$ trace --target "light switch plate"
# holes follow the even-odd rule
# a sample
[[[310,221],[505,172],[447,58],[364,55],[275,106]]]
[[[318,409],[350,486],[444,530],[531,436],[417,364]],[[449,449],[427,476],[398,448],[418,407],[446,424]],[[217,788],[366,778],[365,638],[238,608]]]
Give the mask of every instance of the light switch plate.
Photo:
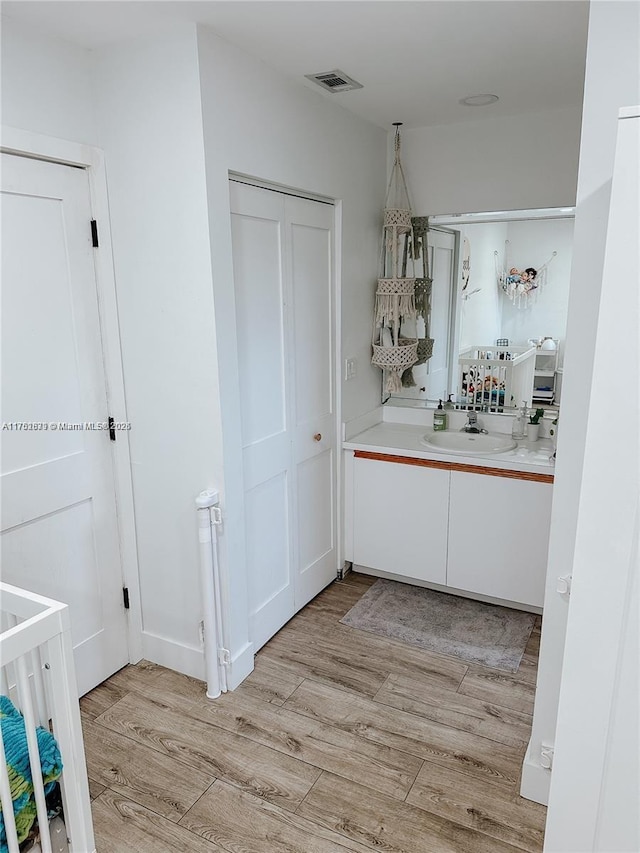
[[[345,360],[345,371],[344,375],[346,382],[356,377],[357,369],[357,360],[354,358],[349,358]]]

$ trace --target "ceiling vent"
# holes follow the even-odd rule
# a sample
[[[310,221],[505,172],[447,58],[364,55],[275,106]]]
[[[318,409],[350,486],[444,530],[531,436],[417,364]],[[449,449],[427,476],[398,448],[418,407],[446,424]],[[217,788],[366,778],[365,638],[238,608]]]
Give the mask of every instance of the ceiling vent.
[[[305,77],[320,86],[327,91],[334,93],[347,92],[364,86],[337,69],[330,72],[309,75],[305,75]]]

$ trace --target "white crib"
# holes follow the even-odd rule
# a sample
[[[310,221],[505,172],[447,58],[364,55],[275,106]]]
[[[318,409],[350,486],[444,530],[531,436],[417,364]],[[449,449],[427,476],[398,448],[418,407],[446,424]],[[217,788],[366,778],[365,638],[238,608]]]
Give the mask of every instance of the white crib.
[[[458,362],[457,402],[468,409],[493,412],[500,412],[518,407],[524,402],[531,407],[532,398],[536,348],[529,346],[525,347],[488,345],[480,346],[475,345],[460,352]]]
[[[0,638],[0,691],[23,713],[40,835],[39,848],[43,853],[66,849],[73,853],[94,853],[95,847],[87,776],[72,648],[68,606],[7,584],[0,582],[0,608],[2,623]],[[57,741],[62,758],[63,768],[60,782],[65,830],[64,846],[52,847],[36,732],[37,725],[51,731]],[[19,849],[3,740],[0,736],[0,792],[9,853],[18,853]]]

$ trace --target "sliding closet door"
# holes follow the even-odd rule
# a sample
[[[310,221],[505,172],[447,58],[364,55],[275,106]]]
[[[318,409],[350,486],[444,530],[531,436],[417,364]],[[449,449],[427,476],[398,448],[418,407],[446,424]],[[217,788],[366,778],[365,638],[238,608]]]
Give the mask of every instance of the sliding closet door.
[[[332,207],[231,181],[230,190],[244,472],[245,516],[251,639],[257,650],[300,608],[336,576],[335,525],[336,457],[334,357]]]
[[[335,508],[336,500],[335,336],[333,294],[333,206],[287,196],[285,206],[287,234],[287,257],[292,285],[292,313],[294,340],[291,382],[295,503],[297,541],[295,545],[296,575],[295,604],[299,610],[336,576]]]

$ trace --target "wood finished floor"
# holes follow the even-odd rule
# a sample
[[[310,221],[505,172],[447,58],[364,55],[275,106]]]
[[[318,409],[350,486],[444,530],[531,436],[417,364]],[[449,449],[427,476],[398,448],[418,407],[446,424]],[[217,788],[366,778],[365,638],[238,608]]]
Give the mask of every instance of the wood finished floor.
[[[239,689],[212,702],[205,698],[203,683],[147,662],[125,668],[80,700],[98,853],[354,853],[503,853],[542,850],[546,809],[518,796],[520,770],[531,728],[540,628],[538,620],[517,674],[511,675],[433,653],[341,625],[339,620],[375,580],[351,573],[345,581],[332,584],[293,619],[257,654],[255,670]]]

